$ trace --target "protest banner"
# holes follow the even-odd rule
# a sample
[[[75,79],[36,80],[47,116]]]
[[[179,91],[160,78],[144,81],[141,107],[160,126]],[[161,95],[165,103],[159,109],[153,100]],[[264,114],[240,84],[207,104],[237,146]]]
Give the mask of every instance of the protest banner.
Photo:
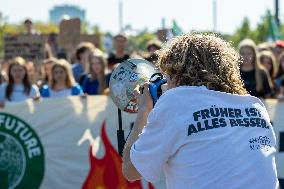
[[[54,188],[58,189],[73,188],[81,188],[86,189],[97,188],[114,189],[112,188],[137,189],[164,189],[165,185],[163,176],[157,183],[149,183],[145,181],[128,182],[124,178],[121,171],[122,160],[117,151],[118,144],[117,139],[118,121],[117,108],[113,103],[111,99],[105,96],[90,96],[86,98],[74,97],[53,98],[44,99],[39,102],[35,102],[31,100],[21,103],[8,103],[5,108],[0,111],[0,184],[4,188],[26,188],[33,189],[37,188],[44,189]],[[284,170],[283,137],[284,129],[283,125],[284,103],[279,103],[275,100],[268,100],[266,105],[272,120],[277,139],[277,149],[276,158],[278,175],[280,179],[284,179]],[[127,137],[136,115],[122,112],[122,127]]]
[[[59,35],[58,39],[59,47],[68,51],[72,49],[75,49],[77,45],[78,45],[80,41],[81,23],[80,19],[76,18],[74,19],[66,20],[62,20],[59,27]]]
[[[28,60],[36,62],[36,61],[44,59],[45,51],[45,40],[44,36],[38,35],[27,35],[23,34],[21,35],[9,35],[4,37],[4,42],[5,44],[4,49],[5,59],[11,59],[17,56],[20,56]]]
[[[104,188],[108,189],[115,188],[145,188],[157,188],[145,181],[129,182],[123,177],[121,170],[121,165],[122,161],[117,151],[117,132],[118,126],[117,109],[109,98],[102,96],[83,98],[78,97],[45,99],[40,102],[27,101],[26,103],[7,104],[6,108],[0,112],[0,141],[0,185],[7,188],[26,188],[33,189],[38,188],[43,189],[58,188],[56,189],[75,188],[82,188],[86,189],[97,188]],[[135,118],[135,114],[130,114],[122,113],[123,127],[126,136],[128,135],[131,123]]]

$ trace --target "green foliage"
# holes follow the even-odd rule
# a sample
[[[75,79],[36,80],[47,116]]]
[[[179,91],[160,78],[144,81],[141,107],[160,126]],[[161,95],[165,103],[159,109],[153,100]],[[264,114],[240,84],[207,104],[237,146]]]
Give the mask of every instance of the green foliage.
[[[249,19],[246,16],[243,20],[242,24],[241,25],[232,36],[228,37],[228,40],[232,42],[234,46],[237,46],[239,42],[246,38],[252,38],[252,31],[251,31]]]
[[[100,46],[98,48],[104,51],[103,39],[104,35],[102,31],[101,31],[99,26],[98,25],[94,25],[92,28],[92,32],[98,36],[100,43],[99,42]]]
[[[129,39],[129,46],[132,48],[129,50],[140,51],[144,51],[146,48],[148,41],[152,40],[156,38],[156,35],[147,31],[148,30],[145,30],[141,32],[134,36],[130,36]]]
[[[86,21],[85,22],[81,22],[81,33],[84,34],[88,34],[89,33],[90,23]]]
[[[268,10],[265,15],[261,18],[261,20],[257,25],[256,29],[252,32],[252,38],[257,44],[262,42],[266,42],[268,38],[269,34],[269,18],[270,16]]]
[[[267,41],[269,37],[270,23],[270,14],[268,10],[267,10],[264,16],[263,15],[257,25],[257,26],[253,31],[250,27],[250,24],[248,18],[244,18],[244,19],[241,26],[237,29],[235,33],[227,38],[230,41],[232,41],[234,46],[237,46],[241,40],[245,39],[246,38],[250,38],[256,42],[256,44],[262,43],[263,42],[267,42]],[[281,27],[280,25],[281,32],[284,33],[284,25],[282,25]]]
[[[8,17],[3,16],[0,11],[0,58],[3,58],[4,56],[4,37],[5,31],[4,31],[6,26],[7,18]]]
[[[217,34],[222,36],[226,40],[230,41],[236,48],[240,41],[246,38],[250,38],[256,42],[257,44],[262,42],[266,42],[270,34],[270,14],[268,10],[260,19],[256,27],[257,28],[252,29],[250,23],[249,19],[246,17],[244,18],[242,23],[236,30],[232,35],[224,34]],[[22,23],[12,24],[7,22],[8,19],[0,13],[0,57],[3,57],[3,53],[4,49],[3,40],[4,35],[9,34],[13,34],[24,33],[25,29]],[[143,31],[137,32],[137,34],[129,36],[129,43],[130,51],[145,51],[148,41],[156,38],[156,34],[150,32],[146,29]],[[101,31],[99,26],[95,25],[96,26],[92,26],[87,22],[81,23],[81,32],[86,34],[93,33],[99,36],[101,46],[98,48],[103,49],[103,37],[105,34]],[[43,34],[58,33],[59,29],[57,25],[51,23],[35,22],[34,25],[35,30]],[[283,35],[284,32],[284,25],[280,25],[280,30]]]
[[[41,22],[38,22],[34,23],[34,29],[39,32],[43,34],[58,33],[59,31],[59,29],[57,25],[52,23],[45,23]]]

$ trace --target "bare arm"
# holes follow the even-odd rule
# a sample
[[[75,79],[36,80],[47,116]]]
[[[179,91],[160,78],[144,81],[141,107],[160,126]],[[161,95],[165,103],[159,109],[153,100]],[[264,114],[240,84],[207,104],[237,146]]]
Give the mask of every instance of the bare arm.
[[[145,84],[143,93],[139,98],[139,108],[136,120],[135,121],[133,128],[128,139],[127,139],[123,153],[123,159],[122,170],[124,177],[128,180],[137,180],[141,178],[141,176],[132,163],[130,159],[130,151],[131,147],[135,142],[138,138],[138,134],[139,135],[146,124],[148,115],[151,110],[153,107],[153,103],[150,95],[148,89],[148,84]]]

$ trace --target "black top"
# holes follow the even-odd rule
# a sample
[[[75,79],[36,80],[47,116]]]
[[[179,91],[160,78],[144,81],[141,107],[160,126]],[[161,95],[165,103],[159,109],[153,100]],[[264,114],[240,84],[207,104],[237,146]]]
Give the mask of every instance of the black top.
[[[243,80],[246,88],[250,95],[258,97],[262,97],[263,99],[266,95],[270,95],[273,96],[273,91],[270,86],[268,80],[268,76],[265,71],[261,70],[260,71],[260,76],[262,83],[262,90],[260,91],[256,91],[256,85],[255,70],[251,70],[253,71],[245,71],[247,72],[241,71],[241,77]]]
[[[130,58],[131,57],[127,54],[126,54],[122,57],[119,58],[117,57],[116,56],[114,53],[110,53],[107,60],[108,62],[108,67],[112,67],[116,64],[120,63]]]

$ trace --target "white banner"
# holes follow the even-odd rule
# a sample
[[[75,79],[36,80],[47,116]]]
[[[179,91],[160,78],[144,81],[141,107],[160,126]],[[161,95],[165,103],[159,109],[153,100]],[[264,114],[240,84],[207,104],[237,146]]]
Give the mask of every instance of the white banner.
[[[6,104],[6,107],[0,111],[0,188],[25,188],[32,189],[37,188],[44,189],[89,188],[111,189],[122,188],[126,189],[131,188],[140,189],[159,189],[166,188],[163,179],[156,183],[151,184],[144,181],[139,181],[131,183],[126,181],[121,172],[121,158],[118,153],[118,141],[117,137],[118,123],[118,111],[110,98],[103,96],[91,96],[86,98],[74,97],[45,99],[38,102],[28,101],[24,103],[16,103]],[[278,141],[278,149],[283,150],[279,144],[284,132],[284,104],[278,104],[275,100],[267,101],[267,105],[274,127]],[[122,112],[122,125],[125,137],[127,136],[129,132],[136,115]],[[284,154],[281,152],[277,154],[277,165],[279,178],[284,178]]]

